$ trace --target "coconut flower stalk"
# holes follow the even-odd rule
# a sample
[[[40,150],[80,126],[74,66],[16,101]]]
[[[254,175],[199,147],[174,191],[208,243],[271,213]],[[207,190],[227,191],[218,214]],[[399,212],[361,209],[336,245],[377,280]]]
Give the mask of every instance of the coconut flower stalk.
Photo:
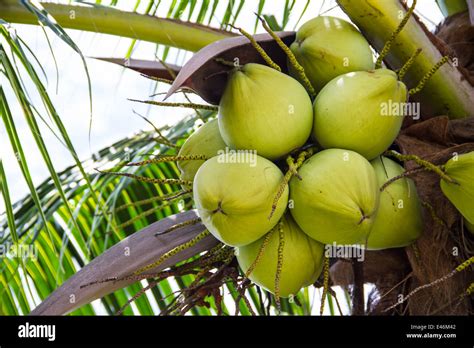
[[[474,116],[474,89],[456,66],[457,61],[455,56],[448,64],[444,64],[437,73],[433,75],[421,92],[414,96],[413,101],[421,102],[421,113],[425,118],[440,115],[447,115],[451,118],[461,118]],[[410,69],[406,72],[405,81],[409,88],[414,88],[423,77],[444,55],[449,54],[449,49],[424,27],[414,14],[408,21],[405,27],[398,35],[384,61],[393,70],[400,69],[403,65],[417,49],[422,49],[422,53],[415,60]],[[363,2],[354,0],[337,0],[338,4],[357,26],[375,49],[380,52],[386,42],[396,29],[406,13],[406,7],[399,1],[386,1],[368,0]]]

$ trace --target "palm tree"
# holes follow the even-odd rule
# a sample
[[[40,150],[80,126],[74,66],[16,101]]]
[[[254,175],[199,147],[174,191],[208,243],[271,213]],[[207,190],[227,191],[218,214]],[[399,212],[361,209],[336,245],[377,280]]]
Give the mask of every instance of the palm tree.
[[[117,8],[117,0],[105,5],[99,0],[92,4],[76,3],[32,3],[28,1],[0,0],[2,43],[0,47],[1,71],[16,97],[8,99],[0,86],[0,111],[7,135],[31,194],[17,202],[11,202],[8,182],[0,159],[0,189],[7,209],[0,223],[0,241],[4,251],[10,250],[8,257],[1,258],[0,314],[28,314],[55,314],[94,315],[102,308],[109,314],[122,313],[126,315],[181,314],[189,312],[196,315],[227,314],[234,308],[244,315],[274,313],[277,307],[291,315],[312,314],[312,292],[305,288],[293,298],[280,301],[242,276],[235,261],[233,250],[204,234],[202,224],[196,223],[191,194],[179,186],[179,171],[174,161],[163,161],[152,165],[130,166],[126,163],[175,155],[184,141],[200,123],[216,116],[214,107],[192,104],[194,111],[171,127],[154,128],[123,139],[100,151],[92,159],[81,161],[43,83],[41,69],[32,50],[12,29],[15,23],[38,24],[57,35],[81,56],[87,76],[87,64],[79,48],[63,28],[109,34],[132,39],[127,56],[107,60],[140,72],[159,83],[171,83],[176,78],[173,89],[183,92],[183,103],[189,103],[189,86],[210,102],[204,91],[219,93],[218,88],[194,81],[196,67],[171,65],[167,60],[170,47],[195,52],[219,40],[214,55],[228,49],[250,52],[248,56],[258,57],[249,42],[231,30],[242,10],[245,1],[175,0],[166,10],[158,1],[150,0],[142,14],[137,11],[140,1],[128,12]],[[462,271],[456,272],[446,280],[406,298],[406,293],[442,278],[472,254],[458,214],[433,200],[433,189],[422,185],[425,191],[427,219],[424,236],[413,246],[403,249],[368,253],[364,266],[333,260],[331,268],[314,286],[324,287],[324,298],[331,314],[340,313],[342,301],[328,283],[344,287],[343,296],[352,297],[348,304],[354,314],[364,314],[363,283],[376,284],[369,296],[368,311],[372,313],[398,313],[408,310],[413,314],[446,313],[467,314],[473,309],[465,293],[470,280]],[[473,124],[465,117],[474,115],[473,88],[454,64],[442,67],[429,81],[417,98],[422,103],[425,122],[446,122],[462,152],[472,151],[473,133],[467,141],[459,131],[462,124]],[[410,18],[385,60],[388,66],[398,70],[418,47],[425,53],[405,75],[409,86],[413,88],[446,52],[422,27],[417,18]],[[339,0],[338,4],[380,52],[400,22],[399,11],[406,12],[406,7],[395,0],[379,3]],[[10,106],[14,103],[20,106],[30,131],[51,177],[38,186],[34,185],[20,135]],[[41,133],[40,123],[55,125],[52,131],[67,148],[75,164],[58,173]],[[430,143],[430,134],[425,125],[415,139],[407,132],[397,143],[403,153],[413,153],[440,163],[446,160],[451,146],[444,146],[445,153],[417,152],[417,142]],[[272,30],[285,30],[291,16],[300,19],[307,10],[314,10],[314,2],[307,1],[299,14],[295,10],[295,0],[286,0],[282,7],[282,18],[279,22],[273,14],[264,16]],[[156,62],[134,60],[132,54],[137,40],[148,41],[165,48],[163,56]],[[286,61],[273,39],[266,35],[256,37],[275,60]],[[25,80],[33,84],[44,106],[45,115],[31,102]],[[210,27],[219,7],[223,8],[220,28]],[[260,0],[254,10],[259,15],[264,15],[267,3]],[[118,175],[104,174],[102,170],[111,166]],[[209,67],[203,57],[198,55],[199,67]],[[400,293],[404,303],[382,312],[398,301]],[[280,34],[283,39],[295,37],[293,32]],[[439,120],[438,115],[448,115],[453,121]],[[429,174],[425,173],[415,181],[424,182]],[[157,245],[155,234],[164,231]],[[455,256],[449,250],[455,247],[460,251]],[[439,241],[439,233],[446,235],[445,240]],[[451,301],[447,304],[444,297],[447,292]],[[100,306],[90,303],[100,298]],[[259,21],[256,17],[254,31],[258,28]],[[21,257],[21,251],[27,251],[27,257]]]

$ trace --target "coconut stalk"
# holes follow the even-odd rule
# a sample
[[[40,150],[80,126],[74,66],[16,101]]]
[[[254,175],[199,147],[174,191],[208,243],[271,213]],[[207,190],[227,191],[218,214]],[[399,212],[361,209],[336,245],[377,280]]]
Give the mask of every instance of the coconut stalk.
[[[152,42],[195,52],[211,43],[235,35],[230,32],[216,29],[193,23],[170,19],[160,18],[152,16],[118,10],[113,8],[70,5],[41,2],[45,10],[64,28],[74,29],[114,35]],[[0,18],[10,23],[33,24],[38,24],[38,18],[16,0],[0,0]]]
[[[443,65],[436,74],[432,76],[422,91],[413,96],[413,101],[421,103],[421,113],[425,119],[439,115],[447,115],[451,118],[461,118],[474,116],[474,89],[455,65],[457,60],[453,57],[453,61]],[[400,69],[403,65],[417,49],[421,48],[422,52],[405,75],[405,82],[409,88],[415,87],[425,74],[445,55],[449,53],[449,48],[442,42],[436,39],[416,17],[412,16],[393,44],[389,53],[385,58],[385,62],[392,70]],[[380,52],[386,42],[399,24],[406,12],[406,7],[398,0],[383,1],[373,0],[360,1],[356,0],[337,0],[338,4],[357,26],[375,49]]]

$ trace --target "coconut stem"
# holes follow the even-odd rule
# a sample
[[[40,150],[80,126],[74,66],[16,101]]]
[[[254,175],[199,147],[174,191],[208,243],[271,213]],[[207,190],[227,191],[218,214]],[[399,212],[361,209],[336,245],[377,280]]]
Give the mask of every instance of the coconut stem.
[[[415,294],[424,289],[430,288],[443,282],[451,278],[458,273],[464,270],[474,263],[474,256],[465,261],[461,264],[457,266],[454,270],[440,278],[437,279],[432,282],[423,285],[418,287],[413,290],[406,296],[402,300],[387,308],[382,311],[387,312],[401,304],[405,302],[411,297]]]
[[[302,180],[297,171],[302,165],[306,158],[310,157],[314,152],[312,148],[301,152],[298,156],[296,164],[292,156],[288,156],[286,160],[289,169],[288,170],[279,186],[277,193],[274,198],[271,211],[268,218],[270,220],[273,216],[273,215],[276,210],[278,202],[284,192],[286,187],[293,176],[299,177],[298,179]]]
[[[421,47],[420,49],[419,47],[410,57],[398,72],[398,79],[401,80],[402,80],[406,73],[413,64],[416,59],[420,54],[422,51]]]
[[[281,219],[278,225],[279,238],[278,253],[277,267],[275,277],[275,298],[276,304],[277,314],[281,314],[281,310],[280,287],[280,283],[283,264],[283,256],[285,241],[283,227],[283,223]]]
[[[272,37],[287,56],[290,64],[293,66],[303,84],[313,99],[316,95],[316,92],[310,81],[305,73],[304,67],[297,61],[296,57],[289,47],[285,44],[281,38],[268,26],[268,24],[264,18],[257,14],[256,14],[258,18],[261,22],[264,28]]]
[[[168,233],[186,226],[193,225],[197,224],[197,223],[201,222],[201,218],[194,218],[196,219],[191,219],[174,225],[170,227],[164,231],[155,233],[155,236],[160,236]]]
[[[141,166],[150,164],[154,164],[168,162],[182,161],[195,160],[205,160],[203,161],[210,159],[205,155],[196,154],[192,155],[172,156],[164,156],[157,158],[146,160],[144,161],[127,163],[126,166]]]
[[[160,281],[151,281],[149,284],[141,289],[136,293],[129,299],[126,302],[115,314],[117,316],[121,316],[131,303],[135,301],[143,295],[147,291],[151,289],[156,286],[159,282]]]
[[[422,201],[421,203],[423,207],[429,210],[431,217],[433,220],[444,228],[448,230],[449,230],[449,228],[447,224],[437,215],[435,210],[433,206],[429,203],[425,201]]]
[[[466,296],[469,296],[474,293],[474,282],[472,282],[466,291]]]
[[[208,230],[205,230],[199,234],[195,237],[189,241],[178,246],[172,249],[166,253],[161,256],[157,261],[150,264],[140,269],[134,273],[135,275],[140,274],[146,271],[157,267],[170,258],[175,255],[182,251],[187,249],[195,245],[206,237],[210,234]]]
[[[408,171],[406,171],[401,174],[387,180],[380,188],[380,192],[382,192],[390,185],[396,181],[397,181],[403,178],[408,177],[417,173],[427,170],[425,167],[421,167],[423,168],[418,168]]]
[[[211,249],[205,256],[205,258],[203,264],[206,265],[211,265],[217,262],[229,259],[233,253],[233,249],[232,248],[227,246],[223,247],[224,243],[219,243],[217,247],[216,248],[218,249]]]
[[[324,312],[325,301],[328,293],[329,285],[329,259],[328,257],[324,257],[324,268],[323,273],[324,271],[323,278],[323,292],[321,297],[321,301],[320,314],[322,316]]]
[[[134,114],[138,115],[140,117],[146,122],[152,126],[155,131],[158,135],[159,140],[155,139],[158,143],[163,145],[177,149],[181,148],[169,140],[166,136],[164,136],[158,127],[157,127],[146,117],[133,110],[132,110]]]
[[[161,209],[165,207],[168,207],[169,205],[167,202],[166,204],[159,205],[161,206],[151,208],[139,214],[119,225],[117,227],[122,229],[131,225],[135,222],[141,220],[141,219],[151,215]]]
[[[413,95],[420,92],[431,77],[438,71],[440,67],[449,61],[449,56],[444,56],[444,57],[440,59],[430,71],[428,71],[420,81],[416,87],[411,89],[408,91],[409,95]]]
[[[175,102],[177,103],[171,102],[163,102],[147,100],[127,99],[134,102],[136,102],[143,103],[153,105],[169,107],[173,107],[190,108],[195,110],[199,110],[218,111],[218,107],[213,105],[201,104],[191,103]]]
[[[474,264],[474,256],[465,261],[463,263],[456,267],[456,272],[460,272],[464,270],[471,265]]]
[[[195,268],[197,264],[202,267],[207,266],[219,261],[226,259],[227,255],[222,253],[226,248],[222,248],[223,244],[224,243],[220,243],[208,251],[205,255],[200,258],[196,260],[183,265],[178,267],[185,270]],[[171,275],[175,271],[172,266],[170,270],[158,272],[154,274],[146,274],[136,275],[138,274],[127,275],[120,277],[111,277],[100,280],[93,281],[80,286],[81,289],[92,285],[108,282],[113,282],[129,280],[140,281],[145,279],[149,279],[153,278],[162,279],[167,277]],[[227,250],[228,251],[232,249],[227,247]]]
[[[247,307],[253,312],[253,310],[245,295],[245,291],[248,289],[251,284],[251,282],[247,279],[240,284],[242,285],[237,288],[238,294],[238,295],[235,300],[235,311],[234,316],[237,316],[240,312],[240,301],[243,300]],[[254,314],[251,315],[255,315],[255,312]]]
[[[170,85],[174,83],[174,81],[172,80],[158,77],[152,76],[145,74],[141,74],[141,76],[145,77],[154,81],[165,83]]]
[[[120,315],[127,307],[129,305],[140,297],[148,290],[152,288],[158,284],[161,280],[173,275],[169,272],[165,271],[152,275],[146,275],[123,277],[126,278],[134,279],[137,281],[144,280],[142,279],[156,278],[147,286],[143,288],[130,299],[127,302],[115,315]],[[195,279],[193,281],[186,289],[188,292],[196,288],[201,285],[199,283],[210,270],[212,270],[213,266],[211,263],[207,262],[210,259],[205,259],[203,256],[203,262],[199,264],[203,268],[195,275]],[[209,249],[209,253],[221,252],[222,243],[221,243],[210,250]],[[220,257],[217,261],[224,261],[229,257],[227,256],[225,257]],[[123,279],[116,279],[119,280],[125,280]]]
[[[247,32],[243,29],[230,24],[231,27],[237,30],[250,41],[251,44],[257,51],[269,66],[280,72],[281,72],[281,68],[275,63],[265,51],[259,43],[254,39],[252,35]]]
[[[435,173],[440,176],[444,180],[453,184],[458,184],[457,181],[450,177],[438,166],[428,161],[422,159],[418,156],[414,155],[402,155],[392,150],[385,152],[386,155],[394,157],[399,160],[405,162],[409,161],[413,161],[422,167],[426,168],[426,169]]]
[[[127,177],[143,182],[151,183],[156,184],[168,184],[172,185],[176,184],[177,185],[190,186],[194,183],[193,182],[188,180],[174,179],[168,179],[150,178],[133,174],[129,173],[115,172],[107,171],[103,171],[96,169],[99,173],[104,174]]]
[[[260,247],[257,255],[255,259],[245,273],[245,278],[248,278],[260,261],[262,257],[269,242],[270,238],[274,231],[274,229],[271,230],[271,231],[267,233]]]
[[[385,44],[382,50],[379,55],[375,65],[375,69],[378,69],[382,67],[382,62],[385,57],[389,52],[393,43],[398,35],[403,29],[414,11],[417,1],[418,0],[413,0],[413,4],[412,5],[408,10],[396,29],[395,30],[391,35],[391,36]]]
[[[198,286],[202,278],[211,270],[212,270],[212,266],[209,265],[201,269],[196,275],[194,279],[191,284],[187,287],[187,290],[194,288]]]
[[[285,174],[282,181],[279,186],[277,193],[274,198],[272,205],[271,211],[268,217],[269,221],[273,216],[276,210],[278,203],[279,200],[283,194],[284,191],[292,177],[296,171],[294,160],[290,155],[287,159],[287,163],[289,167],[288,171]]]
[[[177,193],[175,193],[163,196],[154,197],[142,200],[136,201],[135,202],[122,205],[114,209],[114,213],[124,210],[130,207],[134,207],[149,204],[158,201],[164,201],[171,202],[175,200],[184,196],[186,196],[192,193],[191,189],[187,190],[184,190]]]
[[[418,247],[415,240],[415,242],[411,244],[411,248],[413,252],[416,262],[419,266],[423,267],[423,264],[421,262],[420,252]]]

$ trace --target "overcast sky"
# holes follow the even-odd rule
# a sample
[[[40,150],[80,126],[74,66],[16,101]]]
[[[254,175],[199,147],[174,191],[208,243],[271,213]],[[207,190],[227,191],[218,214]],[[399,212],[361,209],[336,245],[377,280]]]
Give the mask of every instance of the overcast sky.
[[[186,111],[148,106],[130,102],[126,98],[147,99],[153,89],[152,83],[138,74],[115,65],[91,59],[86,59],[92,80],[93,96],[93,122],[91,142],[89,147],[88,135],[89,119],[89,103],[86,79],[81,61],[77,54],[53,34],[49,35],[59,70],[57,81],[55,66],[43,32],[38,26],[20,25],[15,24],[18,34],[32,48],[46,72],[48,79],[47,88],[81,158],[88,159],[92,153],[142,129],[149,127],[143,120],[134,114],[133,110],[143,114],[148,114],[151,120],[157,125],[176,122]],[[115,57],[124,57],[130,44],[131,39],[121,39],[113,36],[67,30],[69,34],[86,56]],[[39,184],[49,176],[45,166],[13,95],[4,78],[0,76],[0,81],[7,95],[35,183]],[[13,201],[18,200],[28,192],[5,132],[4,125],[0,123],[0,155],[4,162]],[[71,156],[45,126],[41,124],[45,141],[53,158],[55,166],[58,172],[73,163]],[[325,1],[322,7],[322,0],[312,0],[308,9],[300,25],[318,14],[321,9],[324,14],[347,18],[335,5],[335,1]],[[433,0],[419,0],[417,7],[418,11],[432,22],[425,22],[430,29],[443,18]],[[254,13],[258,1],[246,1],[237,24],[251,31],[254,25]],[[155,45],[140,41],[133,54],[133,58],[154,60]],[[266,1],[264,13],[273,13],[280,21],[285,0]],[[180,65],[184,64],[191,54],[173,49],[167,61]],[[165,16],[171,0],[164,0],[157,15]],[[299,14],[307,1],[297,0],[294,13]],[[31,87],[31,98],[36,106],[42,105]],[[225,7],[223,2],[215,18],[221,18]],[[292,30],[297,20],[296,15],[290,22],[287,28]],[[0,212],[4,210],[3,200],[0,200]],[[220,23],[213,21],[215,27]],[[164,85],[160,91],[165,91]]]

